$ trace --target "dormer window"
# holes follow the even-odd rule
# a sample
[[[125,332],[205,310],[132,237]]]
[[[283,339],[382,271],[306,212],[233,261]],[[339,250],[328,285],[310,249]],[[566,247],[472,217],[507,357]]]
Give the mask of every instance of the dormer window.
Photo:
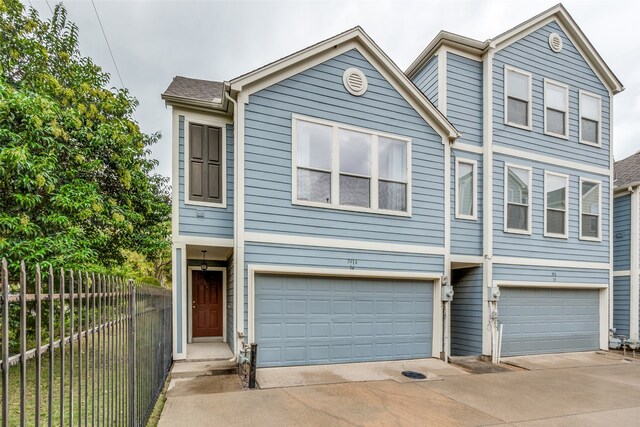
[[[505,67],[505,123],[509,125],[526,129],[531,130],[531,75],[532,74],[509,67]]]

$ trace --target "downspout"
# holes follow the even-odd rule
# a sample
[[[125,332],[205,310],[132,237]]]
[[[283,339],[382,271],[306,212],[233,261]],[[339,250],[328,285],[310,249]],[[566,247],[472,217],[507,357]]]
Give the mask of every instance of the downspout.
[[[237,250],[237,241],[238,227],[236,219],[237,203],[235,203],[234,212],[234,254],[233,258],[234,284],[234,324],[232,330],[235,332],[237,328],[238,320],[238,292],[237,279],[238,275]],[[237,176],[238,172],[238,155],[237,157],[238,138],[237,102],[231,97],[229,93],[225,91],[225,95],[228,101],[233,104],[234,111],[233,115],[234,133],[234,178],[233,182],[234,188],[234,199],[238,193],[238,181]],[[234,339],[234,356],[228,361],[234,363],[237,361],[239,349],[237,333]]]

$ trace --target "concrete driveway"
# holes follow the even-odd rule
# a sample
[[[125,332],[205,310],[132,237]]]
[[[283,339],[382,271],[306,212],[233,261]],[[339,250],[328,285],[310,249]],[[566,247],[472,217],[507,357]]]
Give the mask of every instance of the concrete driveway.
[[[455,425],[466,426],[497,425],[541,426],[585,426],[640,425],[640,361],[626,361],[615,355],[593,353],[588,357],[579,356],[570,364],[564,356],[555,365],[538,356],[529,363],[526,358],[519,358],[520,365],[530,363],[536,367],[531,370],[521,370],[490,374],[472,375],[442,375],[442,381],[400,382],[392,379],[290,387],[261,390],[208,393],[201,391],[194,394],[169,392],[159,426],[222,426],[226,425],[295,426],[311,425],[334,426],[350,425],[411,426]],[[220,377],[207,377],[211,381],[223,381]],[[205,387],[198,390],[213,390],[217,387]]]

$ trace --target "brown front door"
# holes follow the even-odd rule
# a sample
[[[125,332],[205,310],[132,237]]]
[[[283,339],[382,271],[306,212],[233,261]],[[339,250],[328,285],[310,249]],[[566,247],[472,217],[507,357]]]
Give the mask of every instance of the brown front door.
[[[193,271],[193,280],[192,295],[193,299],[192,304],[193,337],[221,337],[223,330],[223,297],[222,272],[216,271]]]

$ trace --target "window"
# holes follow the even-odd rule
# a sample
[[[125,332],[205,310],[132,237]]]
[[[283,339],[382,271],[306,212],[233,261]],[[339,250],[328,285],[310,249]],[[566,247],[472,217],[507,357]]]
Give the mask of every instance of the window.
[[[601,118],[601,99],[599,96],[580,91],[580,101],[580,142],[582,143],[600,146]]]
[[[525,234],[530,234],[531,214],[530,187],[531,189],[531,169],[528,168],[506,165],[505,170],[506,191],[505,196],[505,231],[509,232]]]
[[[477,177],[476,166],[476,162],[472,160],[462,159],[456,159],[456,191],[455,195],[456,209],[456,218],[477,220],[476,205]]]
[[[555,237],[566,238],[568,225],[567,203],[568,187],[568,176],[549,172],[545,172],[545,230],[544,235],[548,237]]]
[[[545,109],[544,113],[545,125],[545,133],[548,134],[568,138],[568,86],[545,79],[544,84],[544,97]]]
[[[584,240],[594,240],[599,241],[600,237],[601,197],[600,182],[585,180],[581,180],[580,185],[581,202],[580,209],[580,238]]]
[[[294,175],[293,203],[321,207],[370,212],[379,212],[408,216],[410,212],[410,140],[403,137],[384,134],[369,130],[293,115],[293,149],[295,154]]]
[[[188,140],[187,187],[186,192],[188,196],[186,203],[209,205],[211,204],[223,207],[225,186],[224,179],[224,160],[223,127],[218,127],[195,123],[188,123]]]
[[[505,115],[505,123],[511,125],[531,130],[531,74],[508,67],[505,70],[505,104],[506,108]]]

